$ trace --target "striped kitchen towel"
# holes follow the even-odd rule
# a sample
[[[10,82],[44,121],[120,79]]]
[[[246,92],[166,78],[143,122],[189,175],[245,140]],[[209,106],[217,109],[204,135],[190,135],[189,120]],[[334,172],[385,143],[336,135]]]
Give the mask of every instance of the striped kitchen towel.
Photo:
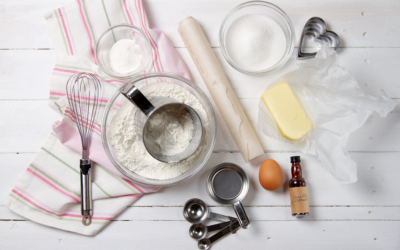
[[[186,66],[169,41],[165,34],[149,25],[141,0],[76,0],[66,6],[44,14],[56,53],[56,63],[52,75],[50,89],[49,105],[61,115],[62,119],[53,125],[53,131],[12,190],[5,203],[11,210],[30,220],[49,226],[86,235],[95,235],[101,230],[115,217],[145,193],[156,192],[160,187],[148,187],[140,185],[129,180],[116,170],[107,157],[102,145],[100,135],[100,122],[105,105],[123,81],[108,76],[100,70],[96,63],[94,51],[97,40],[104,31],[112,26],[124,23],[135,25],[144,31],[151,42],[153,59],[150,71],[162,71],[175,73],[190,79],[189,73]],[[102,82],[103,93],[97,118],[93,129],[89,158],[95,163],[92,169],[93,211],[92,224],[86,227],[81,224],[82,217],[80,210],[80,176],[79,161],[81,157],[81,146],[80,137],[66,97],[65,87],[67,81],[71,75],[78,72],[88,72],[97,75]]]

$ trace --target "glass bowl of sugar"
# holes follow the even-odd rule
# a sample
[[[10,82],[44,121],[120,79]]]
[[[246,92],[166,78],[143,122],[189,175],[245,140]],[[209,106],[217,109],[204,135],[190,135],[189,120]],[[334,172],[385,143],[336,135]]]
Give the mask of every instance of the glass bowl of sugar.
[[[95,53],[96,60],[100,68],[107,74],[116,78],[127,79],[138,73],[145,72],[152,60],[152,53],[150,41],[144,32],[136,26],[131,25],[121,24],[109,28],[101,35],[96,44]]]
[[[252,75],[272,72],[282,67],[288,60],[293,52],[295,40],[295,34],[292,22],[284,11],[275,5],[264,1],[250,1],[242,4],[236,7],[229,12],[223,21],[221,26],[219,35],[221,48],[223,54],[228,63],[237,70],[243,73]]]

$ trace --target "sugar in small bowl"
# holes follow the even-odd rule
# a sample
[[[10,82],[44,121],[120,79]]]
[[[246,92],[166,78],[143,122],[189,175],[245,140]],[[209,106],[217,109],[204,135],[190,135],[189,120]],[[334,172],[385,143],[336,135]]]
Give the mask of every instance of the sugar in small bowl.
[[[142,73],[149,65],[152,59],[150,42],[148,38],[142,30],[135,26],[123,24],[111,27],[104,32],[100,37],[96,45],[95,54],[96,60],[100,68],[107,74],[116,78],[127,79],[138,73]]]
[[[224,19],[220,29],[220,41],[222,52],[225,58],[230,65],[239,71],[246,74],[258,74],[271,72],[276,70],[283,66],[289,59],[294,49],[295,35],[293,26],[291,21],[284,11],[273,4],[262,1],[251,1],[242,4],[232,9]]]

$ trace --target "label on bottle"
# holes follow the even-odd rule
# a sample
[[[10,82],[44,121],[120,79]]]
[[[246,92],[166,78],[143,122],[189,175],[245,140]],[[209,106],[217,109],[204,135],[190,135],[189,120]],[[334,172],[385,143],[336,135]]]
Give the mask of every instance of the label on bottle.
[[[291,187],[293,188],[289,188],[290,192],[291,206],[292,214],[297,213],[309,213],[309,205],[307,187]]]

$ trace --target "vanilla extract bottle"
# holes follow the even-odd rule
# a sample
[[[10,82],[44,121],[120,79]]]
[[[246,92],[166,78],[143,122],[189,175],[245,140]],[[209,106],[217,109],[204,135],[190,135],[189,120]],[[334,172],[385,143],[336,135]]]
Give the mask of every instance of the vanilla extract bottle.
[[[309,214],[309,204],[307,188],[305,179],[302,176],[302,169],[300,163],[300,156],[292,156],[291,159],[292,166],[291,167],[291,173],[292,177],[289,182],[289,189],[290,193],[291,205],[292,216],[301,217]]]

